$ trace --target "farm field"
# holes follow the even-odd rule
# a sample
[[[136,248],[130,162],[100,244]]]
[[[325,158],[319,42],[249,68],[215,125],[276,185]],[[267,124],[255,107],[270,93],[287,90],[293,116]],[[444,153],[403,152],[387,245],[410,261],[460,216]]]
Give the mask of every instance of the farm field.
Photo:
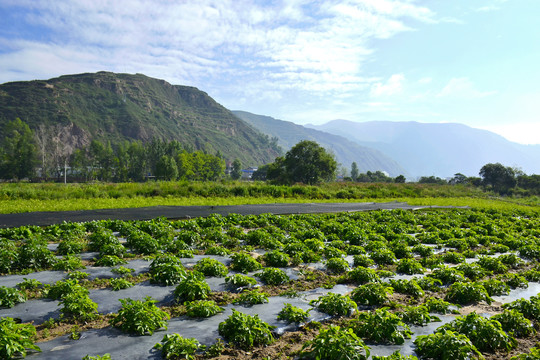
[[[391,355],[396,350],[404,356],[439,359],[444,351],[459,351],[463,358],[507,359],[536,350],[540,317],[540,219],[538,211],[524,207],[511,209],[446,209],[386,210],[324,214],[271,215],[217,215],[172,221],[161,218],[148,221],[108,220],[0,229],[0,297],[3,335],[24,340],[20,348],[1,345],[3,359],[27,350],[29,359],[72,359],[109,354],[112,359],[143,359],[182,356],[201,358],[238,359],[339,358],[334,354],[351,354],[353,359]]]

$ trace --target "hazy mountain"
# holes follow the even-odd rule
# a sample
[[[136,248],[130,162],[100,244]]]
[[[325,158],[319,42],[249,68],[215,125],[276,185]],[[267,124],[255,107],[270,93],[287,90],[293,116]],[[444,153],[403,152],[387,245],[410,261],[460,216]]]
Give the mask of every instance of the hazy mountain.
[[[5,123],[18,117],[35,130],[41,123],[50,126],[59,124],[70,131],[73,145],[84,146],[94,139],[116,143],[126,140],[140,140],[145,142],[155,138],[166,140],[174,139],[191,146],[196,150],[204,150],[214,155],[218,150],[228,160],[239,158],[243,164],[257,165],[273,161],[280,153],[279,147],[266,136],[256,131],[206,94],[193,87],[172,85],[163,80],[151,78],[141,74],[118,74],[107,72],[68,75],[48,80],[43,80],[5,83],[0,85],[0,130]]]
[[[469,176],[477,176],[482,166],[488,163],[499,162],[506,166],[518,167],[527,173],[540,173],[540,145],[523,145],[508,141],[501,136],[486,130],[475,129],[462,124],[448,123],[388,122],[383,121],[365,122],[360,123],[344,120],[335,120],[319,126],[307,125],[312,128],[343,136],[362,145],[377,149],[395,160],[407,170],[412,176],[431,176],[450,177],[459,172]]]
[[[302,140],[311,140],[315,141],[328,150],[335,154],[338,161],[347,168],[350,168],[352,162],[356,162],[360,172],[375,171],[379,170],[388,172],[392,176],[397,176],[401,174],[407,175],[405,171],[398,163],[379,151],[360,145],[341,136],[334,135],[330,133],[304,127],[287,121],[279,120],[266,116],[258,115],[242,111],[233,111],[234,114],[268,136],[278,138],[278,144],[287,150]]]

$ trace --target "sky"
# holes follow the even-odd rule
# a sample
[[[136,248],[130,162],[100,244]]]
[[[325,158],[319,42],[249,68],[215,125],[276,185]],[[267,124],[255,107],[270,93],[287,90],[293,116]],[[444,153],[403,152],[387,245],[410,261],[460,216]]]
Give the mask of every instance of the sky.
[[[61,75],[102,71],[143,74],[165,80],[173,84],[195,86],[231,110],[242,110],[302,124],[320,124],[337,119],[356,121],[384,121],[453,122],[496,132],[510,140],[525,144],[540,144],[540,1],[536,0],[275,0],[91,0],[0,0],[0,82],[53,78]]]

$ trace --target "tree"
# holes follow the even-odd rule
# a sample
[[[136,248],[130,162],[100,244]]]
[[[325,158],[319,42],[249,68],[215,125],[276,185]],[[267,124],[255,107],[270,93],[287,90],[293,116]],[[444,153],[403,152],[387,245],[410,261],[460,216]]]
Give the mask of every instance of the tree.
[[[482,184],[486,187],[491,187],[495,191],[501,194],[505,194],[512,188],[516,186],[517,181],[515,177],[515,173],[514,169],[510,167],[506,167],[499,163],[490,163],[483,166],[480,170],[479,174],[482,179]]]
[[[406,179],[404,175],[400,175],[398,176],[394,179],[395,184],[396,183],[405,183]]]
[[[295,182],[299,182],[312,185],[320,182],[324,180],[333,180],[337,167],[337,163],[333,155],[330,154],[322,147],[314,141],[305,140],[298,143],[287,152],[284,161],[286,173],[290,181]]]
[[[350,172],[352,180],[355,181],[358,177],[359,174],[359,170],[356,162],[352,162],[351,167],[351,172]]]
[[[163,155],[157,163],[156,166],[156,170],[155,174],[158,179],[169,180],[176,180],[178,177],[178,168],[176,162],[174,158],[168,155]]]
[[[18,118],[4,125],[3,132],[2,146],[0,149],[0,178],[7,179],[21,179],[29,177],[33,175],[37,161],[37,151],[33,133],[29,126]]]
[[[464,175],[460,173],[456,173],[453,178],[449,180],[449,184],[453,185],[460,184],[465,184],[467,181],[467,177]]]
[[[240,178],[242,174],[241,170],[241,163],[239,159],[235,159],[232,164],[231,178],[235,180],[241,179]]]

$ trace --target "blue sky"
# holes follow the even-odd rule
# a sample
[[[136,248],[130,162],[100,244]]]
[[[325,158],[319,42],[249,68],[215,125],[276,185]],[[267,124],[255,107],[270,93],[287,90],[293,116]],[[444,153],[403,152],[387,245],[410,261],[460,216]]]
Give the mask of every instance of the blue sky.
[[[21,80],[46,79],[66,74],[101,71],[140,73],[166,80],[173,84],[196,86],[230,109],[248,111],[302,124],[320,124],[334,119],[436,122],[455,122],[496,132],[513,141],[540,145],[540,1],[536,0],[333,0],[305,1],[186,0],[178,1],[106,0],[80,1],[1,0],[0,8],[0,83]]]

